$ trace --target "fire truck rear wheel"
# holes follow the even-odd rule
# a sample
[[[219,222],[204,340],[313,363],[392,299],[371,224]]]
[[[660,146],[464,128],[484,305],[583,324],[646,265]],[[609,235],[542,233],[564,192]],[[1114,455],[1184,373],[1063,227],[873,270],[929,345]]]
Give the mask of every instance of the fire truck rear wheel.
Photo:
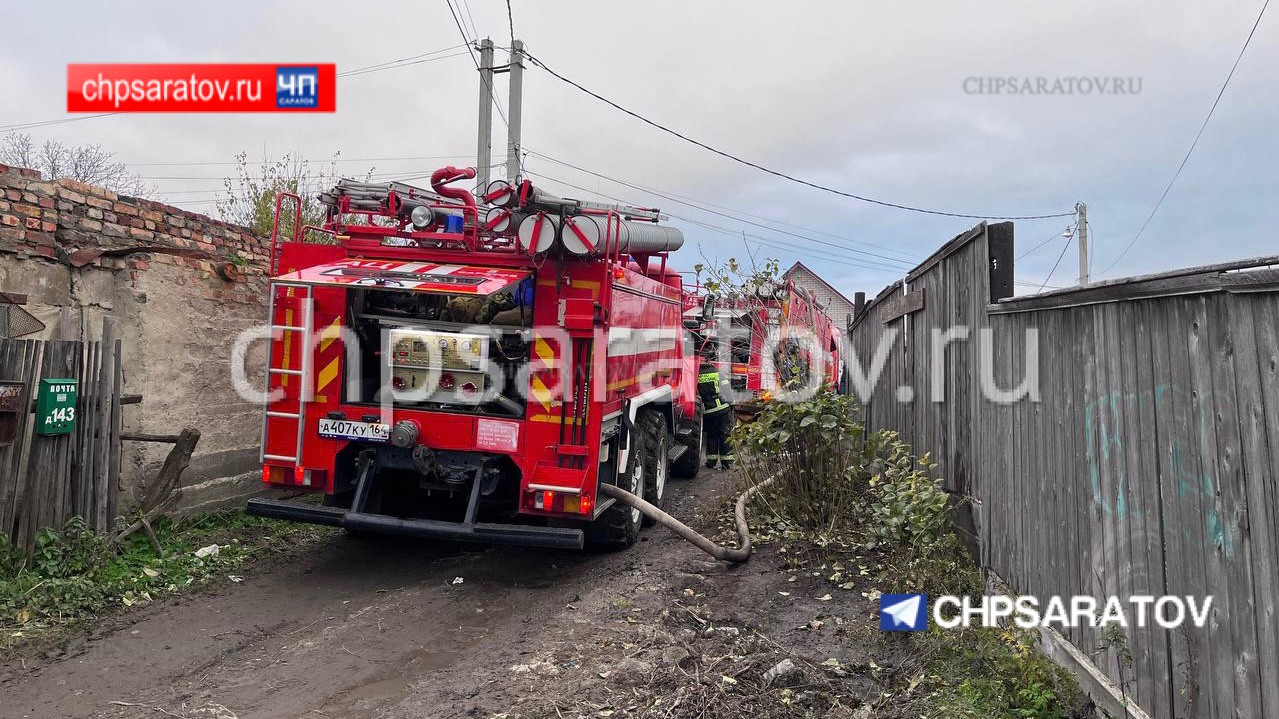
[[[661,508],[667,478],[670,474],[669,451],[669,437],[666,421],[659,412],[652,409],[643,409],[637,418],[637,429],[642,433],[647,450],[644,457],[644,499],[655,506]],[[641,521],[643,526],[653,526],[656,521],[644,515]]]
[[[616,500],[607,510],[585,528],[585,542],[588,549],[599,551],[613,551],[628,548],[638,540],[642,516],[639,510]],[[649,449],[645,433],[638,428],[632,436],[626,474],[617,478],[618,486],[638,496],[644,496],[644,483],[646,459]]]
[[[704,405],[700,396],[696,398],[694,415],[692,423],[692,432],[681,442],[688,448],[670,467],[672,476],[682,479],[692,479],[696,477],[705,461],[704,420]]]

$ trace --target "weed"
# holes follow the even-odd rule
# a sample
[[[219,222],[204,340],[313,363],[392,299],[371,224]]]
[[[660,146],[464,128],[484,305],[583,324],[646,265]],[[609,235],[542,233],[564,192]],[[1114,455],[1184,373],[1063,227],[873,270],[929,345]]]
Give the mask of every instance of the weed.
[[[154,526],[165,556],[158,555],[147,540],[125,541],[113,548],[108,540],[90,531],[79,517],[71,519],[60,529],[42,529],[31,553],[23,553],[0,537],[0,651],[7,651],[28,642],[56,636],[58,632],[114,607],[143,604],[215,578],[225,577],[229,571],[276,547],[296,547],[299,540],[324,530],[250,516],[238,511],[216,513],[176,523],[163,520]],[[213,544],[220,546],[217,552],[196,558],[195,549]]]
[[[915,640],[926,660],[923,670],[927,677],[921,687],[926,691],[930,708],[924,715],[939,717],[1017,717],[1027,719],[1063,719],[1077,715],[1072,708],[1080,704],[1081,698],[1072,676],[1034,650],[1035,635],[1032,631],[980,627],[949,629],[934,627],[918,636]]]
[[[854,399],[823,391],[810,401],[798,403],[766,402],[757,422],[737,429],[737,440],[748,453],[747,481],[755,483],[775,474],[779,479],[760,496],[752,521],[761,542],[779,541],[787,568],[819,569],[826,580],[845,590],[857,587],[856,578],[869,576],[881,587],[930,595],[981,596],[986,589],[979,569],[950,529],[952,505],[935,474],[938,465],[926,454],[918,458],[894,431],[866,432]],[[1082,703],[1073,678],[1034,650],[1034,633],[990,628],[943,629],[934,625],[929,631],[897,638],[912,645],[911,658],[889,682],[901,682],[886,694],[912,717],[1014,717],[1022,719],[1059,719],[1085,715],[1074,710]]]

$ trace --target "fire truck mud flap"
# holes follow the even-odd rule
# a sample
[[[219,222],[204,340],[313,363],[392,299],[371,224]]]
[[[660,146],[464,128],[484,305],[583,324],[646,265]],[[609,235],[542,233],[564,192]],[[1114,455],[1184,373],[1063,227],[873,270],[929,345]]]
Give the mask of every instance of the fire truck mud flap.
[[[365,513],[301,502],[263,498],[249,499],[246,509],[249,514],[277,519],[340,527],[357,531],[493,544],[582,550],[584,543],[583,533],[581,529],[531,526],[513,524],[448,522],[436,520],[399,518],[386,515]]]

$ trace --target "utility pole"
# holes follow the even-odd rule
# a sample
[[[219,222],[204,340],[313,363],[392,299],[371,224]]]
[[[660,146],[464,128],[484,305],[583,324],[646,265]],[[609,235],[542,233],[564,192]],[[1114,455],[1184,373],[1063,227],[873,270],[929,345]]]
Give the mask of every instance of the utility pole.
[[[490,177],[493,88],[493,67],[494,45],[491,39],[486,38],[480,42],[480,74],[477,158],[476,169],[479,192],[483,193],[487,188]]]
[[[521,40],[513,40],[509,58],[509,108],[506,171],[508,180],[512,182],[520,175],[520,167],[522,104],[523,44]]]
[[[1077,232],[1079,251],[1079,286],[1086,286],[1089,282],[1089,270],[1087,210],[1086,204],[1079,202],[1075,207],[1077,214]]]

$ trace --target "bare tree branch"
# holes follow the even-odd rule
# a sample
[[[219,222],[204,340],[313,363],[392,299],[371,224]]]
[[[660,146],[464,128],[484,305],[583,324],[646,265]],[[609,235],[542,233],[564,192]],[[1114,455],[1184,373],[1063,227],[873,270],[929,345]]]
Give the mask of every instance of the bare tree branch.
[[[38,146],[30,135],[23,133],[12,133],[0,138],[0,163],[39,170],[47,179],[70,179],[102,187],[123,195],[148,198],[155,196],[157,190],[146,183],[123,163],[115,160],[115,153],[95,144],[68,146],[57,140],[48,140]]]
[[[335,152],[330,162],[315,169],[310,161],[292,152],[275,159],[264,156],[257,169],[250,166],[246,151],[236,154],[236,176],[224,179],[224,196],[216,201],[217,212],[225,221],[249,227],[261,236],[270,236],[272,229],[276,196],[280,191],[298,195],[302,201],[302,225],[321,225],[325,218],[325,208],[318,200],[319,193],[331,189],[339,177],[337,165],[341,152]],[[281,236],[291,234],[295,220],[292,206],[285,206],[281,212]],[[373,167],[365,175],[366,180],[372,176]]]

